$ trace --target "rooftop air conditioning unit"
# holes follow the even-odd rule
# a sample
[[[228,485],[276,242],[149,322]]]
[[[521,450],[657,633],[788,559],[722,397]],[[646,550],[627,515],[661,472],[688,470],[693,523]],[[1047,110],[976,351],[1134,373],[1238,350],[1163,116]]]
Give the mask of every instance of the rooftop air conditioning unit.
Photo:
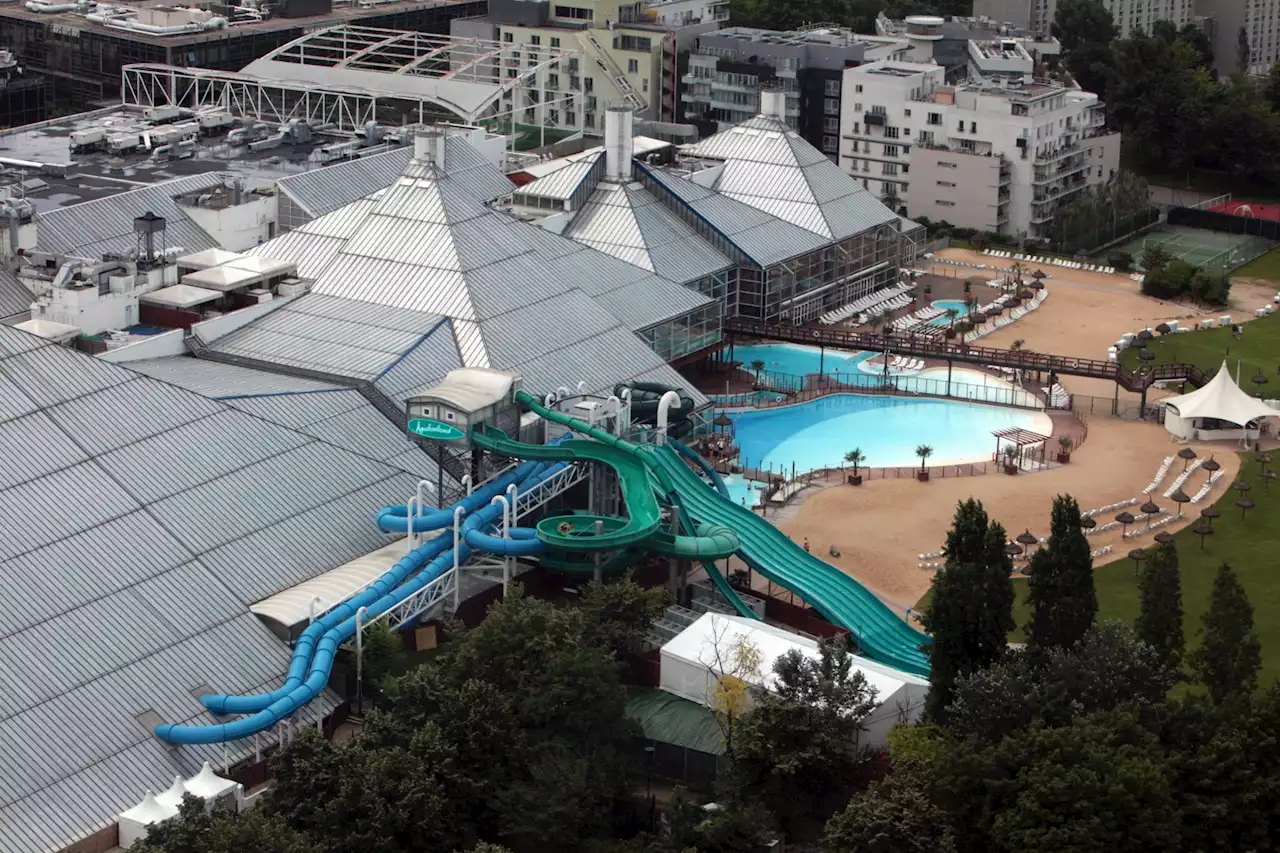
[[[309,291],[311,286],[311,282],[295,278],[286,278],[280,282],[277,288],[277,294],[281,297],[290,297],[303,295]]]

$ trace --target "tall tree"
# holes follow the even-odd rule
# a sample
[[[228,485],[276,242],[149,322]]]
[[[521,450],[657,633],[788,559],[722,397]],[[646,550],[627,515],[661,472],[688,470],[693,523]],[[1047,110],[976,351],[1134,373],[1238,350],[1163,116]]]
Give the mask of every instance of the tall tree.
[[[151,828],[145,840],[132,848],[143,853],[242,853],[247,850],[256,853],[311,853],[318,849],[306,836],[277,817],[261,809],[249,809],[239,813],[223,808],[208,809],[203,801],[188,794],[181,805],[179,816]]]
[[[643,651],[645,638],[652,623],[673,601],[669,591],[662,587],[646,589],[627,577],[611,583],[589,583],[581,596],[580,609],[585,620],[584,639],[590,644],[610,650],[619,658]]]
[[[1119,35],[1112,14],[1100,0],[1064,0],[1057,5],[1051,27],[1051,34],[1059,40],[1062,49],[1067,52],[1073,51],[1083,43],[1090,42],[1108,44]]]
[[[1195,49],[1180,40],[1173,43],[1139,33],[1113,44],[1114,71],[1107,94],[1109,124],[1125,133],[1126,145],[1131,145],[1141,167],[1155,171],[1182,171],[1191,167],[1204,140],[1218,131],[1211,126],[1211,114],[1216,95],[1210,73],[1200,65],[1201,57]]]
[[[1081,514],[1077,501],[1069,495],[1059,495],[1054,500],[1051,516],[1051,532],[1047,542],[1037,550],[1030,561],[1028,599],[1033,612],[1027,630],[1030,645],[1039,649],[1073,647],[1093,625],[1098,606],[1094,583],[1091,550],[1081,527]]]
[[[1200,681],[1206,686],[1213,701],[1217,703],[1233,695],[1248,694],[1256,688],[1257,674],[1261,664],[1261,645],[1253,631],[1253,608],[1234,570],[1225,561],[1215,577],[1209,607],[1202,619],[1202,644],[1190,655],[1190,662]]]
[[[1157,546],[1150,550],[1139,580],[1140,609],[1136,626],[1138,637],[1155,650],[1166,667],[1176,670],[1180,665],[1184,650],[1183,613],[1178,553],[1174,545],[1170,543]]]
[[[927,781],[921,773],[894,770],[888,777],[873,783],[864,791],[854,797],[844,809],[833,816],[825,826],[820,847],[821,853],[880,853],[885,850],[901,853],[951,853],[955,850],[954,839],[946,815],[928,796]]]
[[[985,667],[997,660],[1007,646],[1007,635],[1015,626],[1013,617],[1012,561],[1005,552],[1006,534],[1001,524],[991,523],[981,503],[972,498],[959,504],[946,543],[946,564],[933,578],[931,602],[924,616],[924,625],[932,636],[929,652],[931,667],[927,712],[933,720],[944,720],[956,679]]]
[[[858,749],[862,720],[877,707],[876,693],[860,670],[853,667],[853,658],[845,641],[822,643],[817,660],[792,651],[774,661],[774,690],[760,696],[754,708],[739,719],[730,752],[743,793],[759,797],[783,823],[784,828],[801,814],[825,811],[835,797],[842,803],[863,757]]]
[[[1130,627],[1113,620],[1096,624],[1077,645],[1070,649],[1052,648],[1046,651],[1022,650],[1011,652],[991,666],[958,681],[949,717],[952,734],[995,742],[1013,732],[1035,726],[1064,726],[1081,714],[1123,708],[1144,711],[1161,705],[1175,681],[1175,672],[1165,665],[1157,651],[1137,638]]]

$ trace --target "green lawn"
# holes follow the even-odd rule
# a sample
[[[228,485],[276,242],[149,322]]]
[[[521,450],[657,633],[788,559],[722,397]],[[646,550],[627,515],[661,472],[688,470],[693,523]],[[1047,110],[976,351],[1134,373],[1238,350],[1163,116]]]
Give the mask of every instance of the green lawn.
[[[1280,247],[1269,251],[1245,265],[1235,270],[1230,274],[1234,277],[1262,279],[1274,281],[1280,284]]]
[[[1241,361],[1239,372],[1242,386],[1253,395],[1257,393],[1256,386],[1248,380],[1260,371],[1269,381],[1261,387],[1267,397],[1280,396],[1280,376],[1276,373],[1280,365],[1280,312],[1244,324],[1244,334],[1240,340],[1233,339],[1230,328],[1218,328],[1181,334],[1158,336],[1150,341],[1148,347],[1157,357],[1154,363],[1181,362],[1193,363],[1211,375],[1217,371],[1224,359],[1228,360],[1233,374],[1236,370],[1237,360]],[[1122,363],[1130,369],[1140,364],[1136,349],[1127,349],[1122,354]]]
[[[1242,521],[1240,510],[1233,505],[1239,493],[1226,489],[1218,491],[1216,506],[1223,515],[1214,521],[1215,534],[1206,538],[1204,550],[1200,551],[1200,539],[1187,528],[1175,534],[1180,559],[1185,617],[1185,634],[1188,650],[1199,644],[1200,617],[1207,608],[1214,575],[1221,562],[1229,562],[1238,574],[1255,609],[1255,629],[1263,648],[1263,669],[1258,682],[1267,687],[1280,677],[1280,572],[1276,568],[1280,545],[1280,484],[1274,495],[1264,493],[1257,463],[1251,454],[1242,454],[1241,477],[1253,485],[1249,495],[1257,505]],[[1138,612],[1137,582],[1133,562],[1123,559],[1095,569],[1100,619],[1117,619],[1132,625]],[[1014,616],[1019,628],[1009,637],[1013,641],[1023,640],[1022,629],[1030,614],[1025,602],[1026,580],[1015,580],[1016,603]],[[927,605],[927,594],[916,609]]]

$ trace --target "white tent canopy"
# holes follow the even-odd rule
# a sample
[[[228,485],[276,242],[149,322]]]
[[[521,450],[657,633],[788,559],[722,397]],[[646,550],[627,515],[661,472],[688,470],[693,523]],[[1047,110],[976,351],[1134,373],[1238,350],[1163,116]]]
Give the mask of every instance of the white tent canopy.
[[[1169,398],[1163,401],[1166,408],[1166,427],[1169,432],[1184,438],[1192,438],[1195,431],[1206,433],[1203,437],[1238,437],[1234,435],[1214,436],[1221,429],[1204,429],[1203,421],[1219,421],[1243,429],[1250,423],[1265,417],[1274,416],[1277,412],[1260,400],[1250,396],[1234,382],[1225,361],[1222,367],[1206,385],[1190,393]]]
[[[723,674],[736,676],[760,689],[771,689],[775,682],[774,663],[793,649],[814,660],[820,655],[817,641],[764,623],[742,617],[708,612],[661,648],[660,688],[690,701],[709,706],[719,677]],[[888,733],[898,721],[913,722],[919,718],[928,689],[926,680],[856,655],[853,664],[875,690],[878,706],[863,722],[862,745],[879,748],[886,746]],[[738,665],[736,652],[745,643],[759,651],[761,662],[755,673],[743,672]]]

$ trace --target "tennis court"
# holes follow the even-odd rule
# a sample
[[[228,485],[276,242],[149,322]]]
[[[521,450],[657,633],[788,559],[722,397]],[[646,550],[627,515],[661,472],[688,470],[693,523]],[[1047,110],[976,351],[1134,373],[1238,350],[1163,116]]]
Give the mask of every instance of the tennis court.
[[[1140,266],[1143,253],[1146,248],[1158,245],[1171,255],[1214,274],[1227,273],[1247,263],[1273,247],[1272,242],[1262,237],[1240,233],[1234,234],[1165,224],[1139,235],[1112,249],[1129,252],[1134,258],[1135,264]]]

